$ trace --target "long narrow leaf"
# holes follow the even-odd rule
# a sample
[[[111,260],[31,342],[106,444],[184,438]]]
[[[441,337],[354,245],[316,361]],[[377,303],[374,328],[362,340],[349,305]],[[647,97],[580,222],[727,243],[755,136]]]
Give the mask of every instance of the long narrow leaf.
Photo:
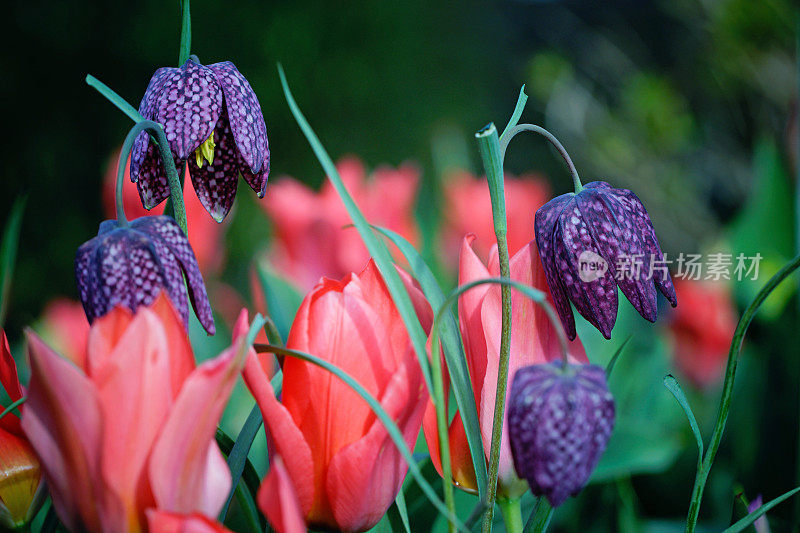
[[[700,468],[704,452],[704,445],[702,436],[694,414],[677,380],[671,375],[666,375],[663,381],[666,388],[670,391],[684,411],[696,440],[699,453],[698,458],[698,466]]]
[[[552,518],[554,510],[544,496],[540,496],[537,500],[533,510],[524,528],[523,533],[543,533],[547,528]]]
[[[138,113],[138,111],[119,95],[105,84],[90,74],[86,76],[86,83],[90,86],[94,88],[99,92],[108,100],[135,122],[140,122],[145,119]]]
[[[410,524],[402,486],[395,500],[387,512],[387,517],[393,533],[411,533]]]
[[[457,405],[463,422],[472,460],[475,470],[479,499],[483,500],[488,478],[476,405],[465,354],[455,314],[449,306],[444,313],[440,330],[440,335]],[[401,252],[409,263],[412,273],[419,283],[432,308],[437,310],[445,303],[445,296],[433,273],[417,250],[401,235],[387,228],[375,227],[375,229],[387,237]]]
[[[26,201],[26,196],[20,196],[15,200],[5,226],[2,243],[0,246],[0,329],[4,325],[4,321],[8,310],[8,299],[10,291],[12,277],[17,254],[22,218]]]
[[[609,379],[617,362],[619,357],[622,353],[629,342],[632,338],[632,335],[629,335],[618,348],[612,357],[607,364],[605,370],[606,374],[606,378]]]
[[[722,532],[725,533],[738,533],[750,526],[754,522],[768,511],[800,491],[800,487],[797,487],[763,505]]]
[[[265,353],[272,353],[286,357],[293,357],[316,365],[337,376],[366,402],[386,429],[390,437],[408,464],[410,472],[422,490],[436,509],[453,523],[457,529],[466,532],[466,529],[456,516],[451,516],[445,505],[425,478],[407,445],[401,431],[377,399],[368,392],[362,385],[346,372],[334,364],[311,354],[270,345],[257,345],[256,350]]]
[[[231,472],[231,476],[234,485],[220,513],[220,520],[224,521],[237,485],[245,466],[251,446],[263,422],[262,416],[259,408],[256,404],[253,408],[238,435],[227,460],[228,466]]]
[[[307,139],[312,149],[342,201],[383,278],[407,330],[421,367],[428,391],[433,391],[431,373],[426,348],[427,338],[416,315],[412,302],[393,263],[388,249],[384,242],[374,235],[371,227],[345,187],[333,162],[299,108],[292,95],[282,67],[278,65],[279,74],[286,100],[294,117]]]

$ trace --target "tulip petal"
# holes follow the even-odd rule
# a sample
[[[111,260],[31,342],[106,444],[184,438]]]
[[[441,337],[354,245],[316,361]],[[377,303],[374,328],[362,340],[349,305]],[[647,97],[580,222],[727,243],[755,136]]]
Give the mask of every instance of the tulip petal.
[[[154,446],[149,465],[150,481],[158,508],[178,512],[188,513],[197,511],[214,517],[221,509],[227,497],[231,484],[229,473],[211,487],[207,483],[209,477],[219,479],[220,473],[215,469],[220,462],[209,454],[209,446],[214,446],[214,433],[241,367],[243,354],[249,353],[241,347],[244,340],[241,336],[234,340],[233,345],[217,357],[200,365],[185,381],[166,422]]]
[[[41,460],[55,508],[62,521],[71,530],[87,529],[93,531],[101,530],[102,518],[100,508],[104,508],[108,516],[124,516],[120,503],[115,504],[111,494],[97,480],[101,479],[97,472],[101,446],[101,413],[96,391],[89,380],[77,367],[54,352],[33,333],[28,331],[28,337],[31,377],[22,426],[31,444]]]
[[[257,97],[249,83],[241,74],[232,62],[226,61],[207,66],[215,76],[224,93],[225,105],[230,121],[231,128],[238,152],[254,174],[259,173],[265,160],[268,156],[266,124]]]
[[[485,284],[474,287],[459,296],[458,309],[460,328],[464,343],[474,393],[476,401],[480,400],[482,386],[487,364],[486,347],[486,340],[482,324],[481,307],[490,286]],[[489,271],[476,255],[473,249],[475,235],[469,234],[463,239],[459,262],[459,285],[463,286],[474,281],[490,277]],[[502,318],[497,315],[498,324]]]
[[[259,359],[270,354],[262,354],[258,356],[250,354],[246,362],[243,377],[246,385],[255,399],[262,413],[269,446],[273,456],[277,454],[284,458],[286,469],[293,482],[303,514],[307,516],[313,505],[315,496],[314,481],[314,458],[304,436],[298,428],[288,410],[276,399],[268,377]]]
[[[374,526],[386,512],[396,497],[409,466],[403,458],[380,420],[375,420],[365,436],[343,448],[332,458],[328,470],[326,484],[327,492],[338,528],[344,532],[364,531]],[[398,425],[409,448],[413,447],[420,429],[427,400],[427,390],[422,382],[420,370],[412,353],[393,376],[381,400],[381,405]]]
[[[149,533],[232,533],[219,522],[214,521],[199,513],[185,514],[173,513],[161,510],[152,509],[148,509],[146,513],[149,527]]]
[[[138,110],[140,115],[147,120],[154,120],[156,112],[156,105],[160,97],[164,82],[169,75],[176,69],[167,67],[161,67],[153,74],[142,99]],[[132,182],[137,182],[140,170],[148,148],[150,136],[148,132],[142,131],[136,137],[131,154],[130,178]]]
[[[212,71],[190,59],[177,69],[173,69],[164,80],[162,90],[157,104],[156,121],[163,125],[167,139],[173,152],[178,159],[185,160],[212,133],[221,113],[223,102],[223,93]]]
[[[554,305],[563,325],[569,340],[576,338],[576,332],[574,318],[567,294],[566,288],[559,274],[557,245],[555,239],[555,232],[562,213],[569,205],[572,195],[566,194],[551,200],[536,211],[535,220],[535,232],[537,245],[545,271],[547,282]]]
[[[34,451],[23,433],[18,435],[6,431],[0,428],[0,489],[0,505],[4,506],[4,511],[13,522],[19,524],[26,522],[26,518],[36,510],[35,506],[42,474],[39,462]]]
[[[228,116],[224,110],[219,118],[214,131],[214,138],[215,144],[213,162],[203,161],[203,166],[199,168],[195,157],[188,159],[189,172],[197,196],[203,206],[217,222],[221,222],[228,213],[233,205],[237,189],[238,175],[237,154],[234,139],[231,133]]]
[[[275,454],[271,460],[270,468],[264,481],[258,492],[258,507],[263,511],[272,527],[279,533],[306,533],[306,527],[298,498],[288,472],[280,456]]]
[[[7,338],[4,331],[0,328],[0,333],[2,336],[0,359],[0,383],[8,395],[12,403],[20,399],[23,394],[21,386],[19,382],[16,363],[10,351]],[[0,428],[17,436],[24,436],[22,430],[19,417],[13,413],[9,413],[0,420]],[[20,412],[24,408],[20,405]]]
[[[192,305],[204,329],[212,336],[215,332],[213,317],[204,282],[193,251],[186,236],[171,216],[162,215],[139,218],[131,223],[131,227],[152,237],[157,241],[163,242],[171,253],[177,260],[186,278],[189,295]]]
[[[152,505],[152,496],[147,489],[146,464],[150,451],[169,412],[172,401],[170,382],[170,356],[166,333],[156,314],[146,308],[139,310],[113,350],[102,353],[94,352],[88,361],[89,375],[96,387],[103,417],[103,436],[102,473],[107,486],[124,502],[127,512],[134,513]],[[145,516],[137,516],[142,522]]]

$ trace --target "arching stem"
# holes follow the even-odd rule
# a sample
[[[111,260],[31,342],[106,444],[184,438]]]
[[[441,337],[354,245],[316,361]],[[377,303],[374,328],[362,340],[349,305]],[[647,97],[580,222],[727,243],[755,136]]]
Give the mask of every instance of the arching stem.
[[[580,192],[583,188],[579,175],[567,151],[554,135],[545,129],[539,126],[531,124],[520,124],[512,127],[506,131],[500,141],[501,151],[501,158],[504,158],[507,147],[512,138],[518,133],[525,131],[533,132],[543,136],[555,147],[566,163],[571,176],[576,194]]]

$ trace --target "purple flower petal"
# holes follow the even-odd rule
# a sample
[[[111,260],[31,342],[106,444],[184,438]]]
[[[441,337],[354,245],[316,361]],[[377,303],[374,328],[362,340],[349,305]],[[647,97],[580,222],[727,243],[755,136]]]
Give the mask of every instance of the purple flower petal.
[[[553,298],[554,305],[569,339],[574,341],[576,333],[574,318],[564,286],[558,271],[556,256],[556,248],[553,238],[556,225],[561,214],[572,196],[567,194],[557,197],[538,209],[535,215],[535,232],[537,245],[550,292]]]
[[[162,215],[142,217],[132,222],[130,227],[151,237],[156,241],[161,241],[178,261],[187,280],[190,301],[202,325],[210,335],[214,335],[215,329],[213,317],[204,283],[193,251],[186,236],[171,216]]]
[[[222,111],[223,96],[222,91],[212,71],[207,68],[189,60],[178,69],[174,69],[164,81],[158,103],[155,120],[163,125],[167,139],[174,154],[181,160],[187,159],[212,132]]]
[[[156,105],[159,100],[165,79],[176,70],[175,68],[162,67],[155,72],[150,81],[143,97],[140,103],[139,112],[142,117],[147,120],[154,120],[156,115]],[[140,170],[145,158],[149,143],[149,133],[144,131],[138,134],[135,140],[131,154],[131,168],[130,177],[132,182],[137,182]]]
[[[250,84],[241,74],[232,62],[226,61],[207,66],[215,75],[224,93],[226,107],[233,135],[240,154],[252,174],[257,174],[262,170],[262,166],[268,159],[267,130],[259,102]],[[254,187],[257,193],[261,190]]]
[[[205,208],[217,222],[221,222],[228,213],[233,205],[237,188],[238,172],[238,156],[226,114],[223,110],[214,132],[215,145],[213,163],[203,162],[203,167],[198,167],[195,158],[190,158],[188,162],[190,176],[199,200]]]
[[[148,146],[145,158],[140,168],[138,176],[137,186],[142,203],[145,208],[149,210],[156,206],[170,196],[170,189],[167,175],[156,144],[151,142]],[[179,175],[183,168],[183,164],[179,159],[175,159],[176,168],[178,169]]]
[[[237,156],[238,167],[244,179],[248,184],[257,194],[259,198],[263,198],[265,194],[270,167],[270,155],[267,147],[265,148],[266,156],[260,171],[256,173],[252,173],[246,163],[242,160],[240,155]]]
[[[580,265],[588,253],[601,259],[602,255],[593,240],[574,198],[561,214],[555,231],[554,240],[559,245],[557,249],[557,264],[565,290],[578,312],[599,330],[609,340],[616,318],[617,310],[617,286],[611,271],[591,273],[587,281],[581,279]]]
[[[587,186],[582,193],[575,196],[581,213],[602,257],[606,260],[610,272],[623,293],[642,316],[651,322],[655,321],[657,314],[657,306],[655,289],[649,275],[649,253],[634,226],[633,220],[613,194],[605,194],[606,189],[595,189]],[[623,264],[624,271],[618,270],[618,260],[628,261]],[[638,260],[641,264],[636,266]]]
[[[594,365],[570,365],[566,368],[559,362],[543,365],[536,365],[522,368],[515,374],[509,396],[508,419],[509,439],[516,472],[528,481],[533,494],[546,496],[554,507],[559,505],[571,495],[576,495],[585,485],[606,447],[612,431],[615,417],[614,401],[608,389],[604,370]]]

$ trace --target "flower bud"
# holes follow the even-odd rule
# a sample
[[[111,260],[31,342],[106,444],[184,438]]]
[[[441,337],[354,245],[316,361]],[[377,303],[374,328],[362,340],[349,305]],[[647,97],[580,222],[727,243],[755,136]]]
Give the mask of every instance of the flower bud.
[[[606,447],[613,428],[615,413],[613,398],[608,388],[604,369],[595,365],[565,365],[562,361],[525,367],[515,374],[509,398],[508,417],[509,437],[515,468],[519,476],[527,480],[533,494],[546,496],[553,507],[558,506],[569,496],[573,496],[581,491]]]

